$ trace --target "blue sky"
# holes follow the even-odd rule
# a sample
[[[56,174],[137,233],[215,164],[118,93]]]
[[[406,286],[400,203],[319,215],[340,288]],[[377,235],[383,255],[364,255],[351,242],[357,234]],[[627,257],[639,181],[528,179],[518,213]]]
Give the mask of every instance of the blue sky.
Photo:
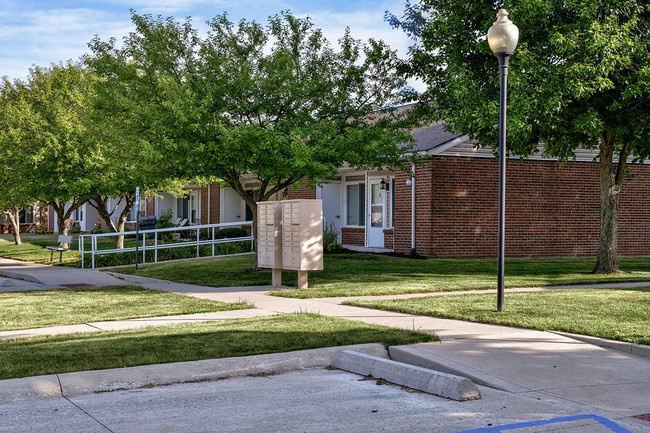
[[[225,10],[234,21],[244,18],[265,22],[268,16],[287,9],[299,16],[310,16],[316,26],[322,29],[330,42],[335,42],[343,33],[345,27],[349,26],[354,37],[360,39],[376,38],[384,40],[404,57],[410,41],[401,32],[390,28],[383,20],[384,11],[398,12],[402,10],[404,0],[352,0],[348,1],[262,0],[92,0],[84,1],[62,0],[3,0],[0,10],[0,76],[6,76],[11,79],[24,79],[32,65],[46,66],[71,59],[76,59],[88,51],[87,44],[95,34],[104,40],[113,37],[121,38],[132,30],[129,10],[133,9],[142,14],[173,16],[180,19],[191,16],[197,28],[201,29],[204,22]]]

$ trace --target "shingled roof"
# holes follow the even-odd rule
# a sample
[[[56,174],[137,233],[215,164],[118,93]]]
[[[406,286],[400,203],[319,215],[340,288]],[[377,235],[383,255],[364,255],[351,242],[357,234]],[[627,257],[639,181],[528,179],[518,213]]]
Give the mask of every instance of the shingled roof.
[[[457,138],[462,136],[462,134],[458,134],[447,132],[444,129],[445,124],[441,122],[430,126],[417,128],[411,132],[412,135],[416,143],[413,148],[413,151],[418,152],[426,152],[443,145]],[[404,147],[405,143],[401,146]]]

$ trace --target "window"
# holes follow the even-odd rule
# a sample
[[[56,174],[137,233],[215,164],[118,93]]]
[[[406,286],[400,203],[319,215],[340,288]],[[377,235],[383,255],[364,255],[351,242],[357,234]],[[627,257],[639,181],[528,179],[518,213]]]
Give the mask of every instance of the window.
[[[73,219],[78,222],[84,220],[84,214],[83,207],[79,207],[81,208],[76,209],[73,214]]]
[[[365,183],[358,184],[347,184],[347,215],[346,224],[353,226],[361,226],[365,225]]]
[[[34,210],[32,206],[29,207],[25,208],[24,208],[19,211],[19,223],[22,224],[33,224],[34,220]]]
[[[185,219],[189,219],[189,197],[180,197],[182,198],[177,198],[177,218],[181,218],[181,220]]]

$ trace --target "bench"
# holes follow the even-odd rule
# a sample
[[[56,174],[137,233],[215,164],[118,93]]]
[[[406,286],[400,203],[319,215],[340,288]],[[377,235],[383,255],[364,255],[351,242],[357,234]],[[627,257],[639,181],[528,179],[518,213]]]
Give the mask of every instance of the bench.
[[[51,251],[51,262],[53,259],[53,252],[60,252],[60,263],[62,260],[62,252],[70,250],[71,245],[73,237],[69,235],[59,235],[57,241],[60,244],[57,246],[47,246],[46,248]],[[67,244],[67,247],[64,247],[65,244]]]

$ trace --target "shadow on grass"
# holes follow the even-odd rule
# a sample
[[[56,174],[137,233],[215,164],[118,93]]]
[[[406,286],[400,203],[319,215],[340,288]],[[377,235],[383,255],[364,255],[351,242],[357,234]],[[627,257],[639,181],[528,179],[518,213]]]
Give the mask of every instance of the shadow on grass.
[[[425,334],[327,317],[309,313],[298,313],[288,315],[248,319],[157,327],[140,330],[19,339],[0,342],[0,379],[80,371],[217,358],[232,357],[366,343],[381,343],[391,345],[433,341],[435,337]]]

